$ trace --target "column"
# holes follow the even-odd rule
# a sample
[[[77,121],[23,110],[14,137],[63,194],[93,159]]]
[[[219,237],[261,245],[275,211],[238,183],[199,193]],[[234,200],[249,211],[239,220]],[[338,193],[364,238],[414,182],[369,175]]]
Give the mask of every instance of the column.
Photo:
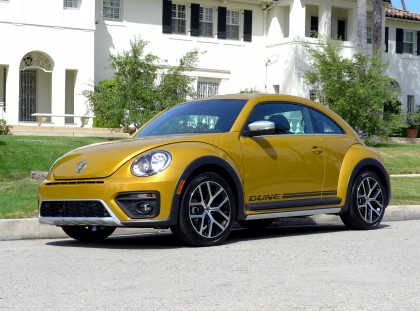
[[[8,68],[7,74],[6,91],[6,109],[7,123],[13,125],[17,125],[19,121],[19,85],[20,73],[19,64],[15,65],[10,64]]]
[[[306,13],[306,9],[305,4],[302,4],[303,0],[290,0],[290,7],[289,30],[289,37],[293,39],[294,38],[298,37],[299,38],[304,38],[305,36],[305,29]]]
[[[53,69],[52,78],[52,88],[51,105],[52,105],[51,109],[51,113],[61,115],[65,114],[65,69],[57,66]],[[52,120],[55,126],[64,126],[65,122],[65,117],[53,117]]]
[[[322,36],[326,36],[328,38],[332,37],[331,36],[331,25],[332,9],[331,4],[324,4],[319,6],[319,32]]]

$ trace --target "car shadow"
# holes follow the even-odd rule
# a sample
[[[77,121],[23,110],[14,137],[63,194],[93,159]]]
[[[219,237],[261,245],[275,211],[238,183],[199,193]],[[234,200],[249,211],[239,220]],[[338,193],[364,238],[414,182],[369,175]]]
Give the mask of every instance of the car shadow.
[[[181,242],[173,236],[169,230],[163,230],[149,233],[145,233],[125,235],[112,236],[100,242],[81,242],[71,239],[62,239],[45,243],[50,246],[60,247],[81,248],[114,249],[165,249],[188,248],[192,247]],[[261,240],[277,238],[286,238],[296,236],[312,235],[333,233],[335,232],[350,231],[343,224],[316,224],[312,225],[286,226],[273,226],[259,230],[250,230],[239,227],[234,228],[229,236],[222,245],[234,244],[249,241]],[[389,226],[387,225],[380,225],[379,229]]]

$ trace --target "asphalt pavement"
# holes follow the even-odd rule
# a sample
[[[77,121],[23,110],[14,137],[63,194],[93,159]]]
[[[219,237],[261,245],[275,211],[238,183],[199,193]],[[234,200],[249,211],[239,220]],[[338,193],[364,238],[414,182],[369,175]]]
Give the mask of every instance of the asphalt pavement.
[[[0,219],[0,240],[42,239],[57,238],[65,238],[67,237],[59,227],[48,225],[39,224],[38,218],[28,218],[26,219]],[[317,216],[292,218],[282,218],[275,222],[275,226],[296,226],[322,224],[336,224],[341,223],[339,216],[331,215],[315,215]],[[401,205],[399,206],[389,206],[386,210],[383,222],[411,220],[420,220],[420,205]],[[145,233],[156,233],[166,230],[146,228],[118,228],[113,235],[121,235]]]

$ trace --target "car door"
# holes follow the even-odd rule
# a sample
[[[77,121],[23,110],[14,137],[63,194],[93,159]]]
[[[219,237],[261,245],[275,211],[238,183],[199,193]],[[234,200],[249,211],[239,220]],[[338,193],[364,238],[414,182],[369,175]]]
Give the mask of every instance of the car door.
[[[353,137],[349,137],[345,132],[333,119],[321,112],[314,109],[310,109],[310,114],[311,114],[315,131],[322,141],[325,157],[325,173],[323,191],[323,198],[337,198],[337,190],[340,171],[344,157],[347,151],[355,142]]]
[[[258,211],[309,206],[320,204],[324,174],[324,154],[321,140],[314,130],[309,112],[306,106],[293,103],[279,102],[259,103],[251,113],[246,123],[245,128],[252,122],[265,120],[272,121],[276,124],[276,132],[271,135],[248,137],[244,134],[241,139],[244,173],[244,186],[246,207],[248,211]]]

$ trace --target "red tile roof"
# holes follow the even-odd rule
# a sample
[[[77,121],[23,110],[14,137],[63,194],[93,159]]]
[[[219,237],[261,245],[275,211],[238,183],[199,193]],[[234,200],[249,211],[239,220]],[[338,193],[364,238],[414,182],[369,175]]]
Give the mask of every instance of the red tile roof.
[[[395,8],[387,8],[386,11],[386,17],[400,19],[416,21],[420,21],[420,14],[407,11]]]

